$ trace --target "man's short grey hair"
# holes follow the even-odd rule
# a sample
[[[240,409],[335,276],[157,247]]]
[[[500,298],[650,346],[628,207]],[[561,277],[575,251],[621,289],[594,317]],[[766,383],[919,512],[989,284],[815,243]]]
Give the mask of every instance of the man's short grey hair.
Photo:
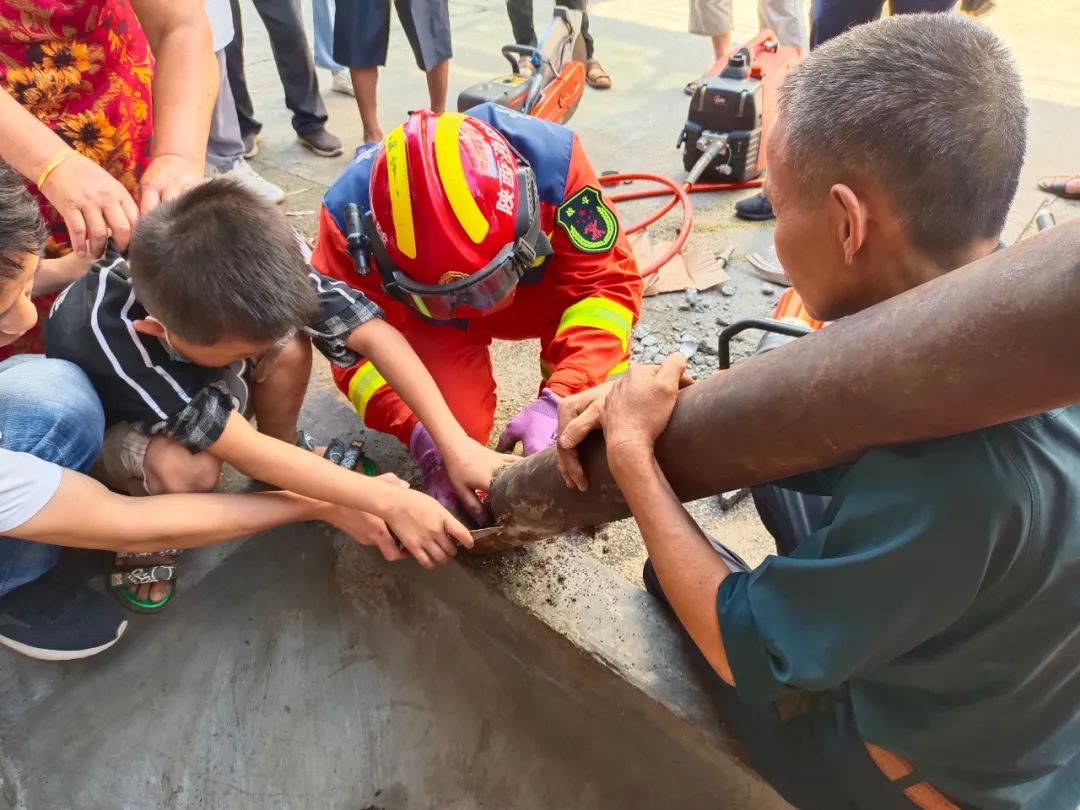
[[[799,183],[810,193],[819,193],[834,183],[868,179],[889,196],[913,243],[925,252],[946,257],[981,240],[999,237],[1015,193],[1025,152],[1027,111],[1020,74],[1008,48],[996,35],[978,23],[957,14],[899,15],[856,27],[815,50],[785,78],[778,97],[785,161]]]

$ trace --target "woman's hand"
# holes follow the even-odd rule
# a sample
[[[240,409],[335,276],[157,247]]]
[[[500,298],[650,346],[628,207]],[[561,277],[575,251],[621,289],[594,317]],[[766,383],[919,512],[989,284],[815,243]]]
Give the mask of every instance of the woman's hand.
[[[456,445],[447,449],[443,456],[445,466],[458,499],[475,518],[484,517],[484,508],[476,494],[477,490],[488,491],[496,471],[505,466],[520,460],[518,456],[500,453],[491,450],[472,439],[466,437]]]
[[[140,185],[141,194],[140,207],[141,213],[146,213],[161,203],[172,199],[204,181],[203,166],[198,166],[183,156],[172,154],[163,154],[154,158],[144,173]]]
[[[40,190],[63,218],[66,224],[73,249],[81,258],[101,257],[110,234],[121,251],[126,250],[139,210],[129,192],[105,170],[84,156],[76,154],[61,163],[49,174]]]

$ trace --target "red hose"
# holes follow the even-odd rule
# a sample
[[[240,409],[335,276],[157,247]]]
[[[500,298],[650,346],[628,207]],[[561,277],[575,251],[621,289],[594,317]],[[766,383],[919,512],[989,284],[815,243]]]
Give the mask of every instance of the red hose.
[[[605,174],[599,178],[601,184],[607,186],[627,182],[641,181],[660,184],[660,188],[641,189],[610,195],[610,199],[616,203],[671,194],[671,198],[659,209],[640,221],[626,228],[624,232],[630,234],[640,231],[664,217],[678,204],[682,204],[683,218],[674,241],[661,257],[640,270],[642,278],[650,277],[682,250],[692,227],[692,207],[689,197],[690,193],[744,189],[762,186],[762,180],[754,180],[738,183],[679,184],[675,181],[662,175],[646,173]]]

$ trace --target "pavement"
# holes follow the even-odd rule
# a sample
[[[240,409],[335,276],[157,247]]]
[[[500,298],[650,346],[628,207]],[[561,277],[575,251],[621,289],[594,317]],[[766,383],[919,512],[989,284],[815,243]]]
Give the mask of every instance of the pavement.
[[[641,589],[642,545],[633,524],[626,521],[429,574],[412,565],[384,565],[369,552],[313,526],[293,527],[187,555],[178,599],[162,617],[135,617],[122,644],[99,658],[57,666],[0,653],[0,808],[331,808],[335,810],[540,810],[562,805],[582,810],[720,807],[764,810],[786,806],[744,766],[709,698],[716,684],[669,619]],[[685,35],[686,0],[608,0],[590,5],[598,56],[615,78],[612,91],[587,93],[572,123],[600,170],[641,170],[681,176],[681,157],[674,145],[688,108],[681,87],[710,63],[708,42]],[[1005,3],[985,21],[1015,47],[1032,106],[1030,148],[1005,241],[1027,236],[1035,211],[1045,204],[1060,220],[1080,215],[1080,204],[1048,198],[1034,187],[1038,176],[1080,170],[1075,134],[1080,130],[1080,56],[1067,32],[1080,26],[1080,0],[1059,0],[1055,4]],[[264,31],[249,0],[243,0],[249,84],[265,129],[256,169],[287,189],[286,215],[311,236],[322,192],[347,163],[362,131],[353,98],[329,92],[329,73],[320,70],[332,130],[345,139],[349,151],[339,159],[317,159],[295,142]],[[754,276],[743,257],[770,246],[771,227],[738,222],[730,214],[738,193],[697,197],[692,245],[716,254],[732,248],[730,294],[704,293],[699,311],[680,309],[681,294],[648,299],[641,325],[668,352],[686,330],[711,342],[722,320],[769,313],[780,289]],[[495,0],[455,0],[450,4],[456,50],[450,94],[506,69],[497,47],[510,38],[503,5]],[[303,418],[316,437],[359,436],[381,468],[413,473],[399,444],[364,430],[319,367]],[[395,19],[380,93],[384,128],[426,103],[426,89]],[[702,525],[754,563],[769,552],[769,540],[747,501],[726,512],[713,497],[689,506]],[[535,343],[495,345],[500,426],[534,395],[538,382]],[[752,37],[757,19],[753,2],[735,0],[736,40]],[[100,582],[97,555],[76,555],[72,562]],[[753,350],[752,339],[736,344],[736,361]],[[694,369],[710,374],[716,360],[706,355]],[[661,222],[652,235],[671,236],[675,225]],[[648,208],[642,205],[622,211],[633,220]],[[538,24],[551,7],[537,4]]]

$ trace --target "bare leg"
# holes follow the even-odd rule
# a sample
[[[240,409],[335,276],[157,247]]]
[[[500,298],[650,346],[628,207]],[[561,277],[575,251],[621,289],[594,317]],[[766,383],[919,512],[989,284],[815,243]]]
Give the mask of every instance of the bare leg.
[[[309,339],[299,335],[283,348],[276,360],[273,370],[266,379],[253,382],[251,400],[256,422],[260,432],[290,444],[295,443],[297,437],[299,413],[307,391],[312,363],[312,347]]]
[[[375,143],[383,140],[383,134],[378,122],[377,107],[377,93],[378,71],[377,67],[369,68],[350,68],[350,74],[363,126],[363,138],[365,143]]]
[[[717,61],[730,49],[732,34],[729,32],[723,34],[711,36],[711,39],[714,51],[714,56]]]
[[[430,102],[430,109],[437,113],[445,112],[448,93],[448,87],[450,60],[444,60],[426,73]]]
[[[218,485],[221,473],[221,461],[206,453],[193,454],[177,442],[165,436],[155,436],[150,439],[143,462],[146,486],[139,480],[130,489],[132,495],[194,493],[212,492]],[[150,583],[128,589],[141,602],[159,602],[167,596],[173,583],[167,582]],[[164,555],[160,557],[139,558],[137,564],[144,567],[175,562],[174,558]],[[117,564],[123,564],[129,559],[121,554],[116,554]]]

